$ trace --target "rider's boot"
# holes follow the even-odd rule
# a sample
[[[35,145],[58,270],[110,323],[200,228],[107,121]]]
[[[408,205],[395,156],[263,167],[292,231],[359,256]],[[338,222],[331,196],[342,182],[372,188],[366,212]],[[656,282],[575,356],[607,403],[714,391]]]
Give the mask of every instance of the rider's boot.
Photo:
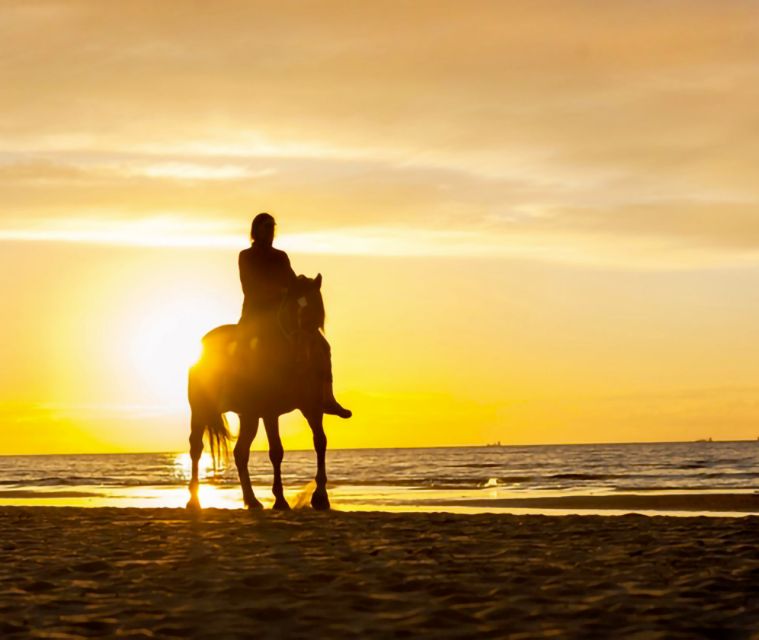
[[[338,416],[345,419],[352,417],[352,412],[338,403],[334,396],[332,382],[326,379],[323,383],[322,391],[323,409],[324,413]]]

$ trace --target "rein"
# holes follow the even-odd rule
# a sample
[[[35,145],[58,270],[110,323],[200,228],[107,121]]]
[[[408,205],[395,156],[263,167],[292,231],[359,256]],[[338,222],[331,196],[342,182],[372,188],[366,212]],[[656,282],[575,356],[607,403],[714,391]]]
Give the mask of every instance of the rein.
[[[277,313],[277,321],[280,331],[291,344],[294,342],[294,336],[300,328],[299,327],[294,331],[288,332],[282,321],[283,313],[290,299],[289,291],[281,300]],[[308,306],[307,296],[303,295],[296,300],[300,310]]]

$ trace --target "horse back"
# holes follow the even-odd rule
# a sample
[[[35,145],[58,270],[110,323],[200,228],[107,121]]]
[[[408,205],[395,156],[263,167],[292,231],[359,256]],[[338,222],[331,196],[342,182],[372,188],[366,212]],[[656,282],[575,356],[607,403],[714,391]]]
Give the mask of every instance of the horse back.
[[[201,340],[202,345],[205,347],[206,345],[211,346],[220,342],[229,342],[234,341],[236,334],[238,325],[228,324],[216,327],[204,335]]]

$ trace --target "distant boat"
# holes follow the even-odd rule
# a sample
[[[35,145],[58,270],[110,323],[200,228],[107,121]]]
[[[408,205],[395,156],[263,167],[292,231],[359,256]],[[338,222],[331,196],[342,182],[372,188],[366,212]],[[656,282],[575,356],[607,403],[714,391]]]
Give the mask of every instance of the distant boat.
[[[500,441],[498,441],[494,443],[489,443],[485,444],[485,447],[492,448],[497,447],[501,447],[503,446]]]
[[[706,439],[700,439],[695,441],[695,442],[700,443],[709,443],[713,442],[713,439],[710,437]]]

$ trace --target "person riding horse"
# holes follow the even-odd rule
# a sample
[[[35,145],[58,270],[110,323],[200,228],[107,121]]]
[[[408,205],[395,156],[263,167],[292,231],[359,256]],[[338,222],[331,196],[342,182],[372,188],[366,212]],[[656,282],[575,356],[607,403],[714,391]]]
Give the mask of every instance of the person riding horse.
[[[251,226],[252,245],[239,254],[239,273],[244,296],[241,318],[238,324],[247,344],[251,341],[260,342],[264,352],[278,351],[277,345],[282,343],[282,331],[277,317],[284,295],[296,285],[297,277],[290,264],[289,258],[285,252],[273,247],[274,233],[276,222],[269,213],[260,213],[254,219]],[[333,394],[333,386],[330,345],[322,333],[318,331],[315,342],[316,360],[315,366],[321,372],[323,409],[325,413],[348,419],[353,413],[338,403]]]

